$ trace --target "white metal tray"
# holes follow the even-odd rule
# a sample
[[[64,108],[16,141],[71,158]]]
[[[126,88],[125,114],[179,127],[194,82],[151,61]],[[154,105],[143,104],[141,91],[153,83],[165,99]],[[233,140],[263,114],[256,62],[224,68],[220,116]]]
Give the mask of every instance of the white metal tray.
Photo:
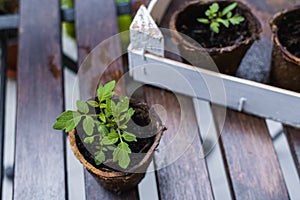
[[[158,27],[155,22],[159,23],[171,0],[152,0],[148,8],[141,7],[131,25],[130,32],[131,43],[128,49],[129,61],[129,71],[134,80],[163,88],[195,98],[207,101],[211,103],[221,105],[232,109],[285,123],[294,126],[300,127],[300,94],[298,93],[286,90],[260,83],[222,74],[192,66],[168,59],[164,57],[165,45],[166,39]]]

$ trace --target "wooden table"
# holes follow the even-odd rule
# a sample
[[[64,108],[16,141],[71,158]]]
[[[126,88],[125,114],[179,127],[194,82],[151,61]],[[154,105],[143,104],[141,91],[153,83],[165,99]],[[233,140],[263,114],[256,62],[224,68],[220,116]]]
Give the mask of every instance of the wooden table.
[[[227,110],[226,120],[223,129],[219,126],[219,117],[220,108],[215,106],[211,109],[209,102],[202,102],[204,108],[202,113],[197,113],[189,106],[183,111],[179,109],[178,98],[187,104],[192,104],[192,99],[184,96],[148,86],[143,86],[144,98],[149,104],[161,104],[167,112],[167,124],[168,130],[163,137],[163,143],[167,143],[178,134],[182,132],[197,131],[197,135],[192,143],[178,160],[155,173],[159,199],[285,199],[294,198],[298,190],[289,186],[286,168],[281,165],[285,163],[277,155],[275,142],[276,138],[271,138],[265,120],[260,118],[233,111]],[[27,0],[21,2],[18,26],[19,34],[18,66],[17,79],[17,100],[15,158],[13,184],[14,189],[13,198],[18,200],[33,199],[67,199],[70,195],[68,189],[66,154],[66,136],[52,129],[52,125],[56,117],[64,110],[63,63],[61,36],[61,13],[59,1],[39,0],[41,1]],[[78,47],[78,60],[77,67],[81,65],[86,57],[96,45],[118,32],[116,8],[113,0],[87,0],[75,2],[75,9],[76,36]],[[216,123],[216,131],[222,131],[221,137],[215,148],[214,156],[209,156],[203,159],[203,148],[200,131],[201,118],[197,119],[198,114],[212,118]],[[138,187],[120,196],[107,191],[97,184],[91,175],[85,170],[85,189],[86,199],[145,199],[145,195],[140,197]],[[254,7],[259,18],[266,21],[272,14],[282,8],[296,3],[296,0],[287,2],[279,0],[257,1],[248,0]],[[283,138],[287,137],[290,148],[298,174],[293,179],[299,181],[300,165],[300,131],[292,127],[284,126]],[[0,100],[0,123],[1,145],[3,142],[4,123],[5,84],[6,64],[3,58],[0,67],[1,75]],[[270,32],[266,30],[262,35],[262,39],[249,54],[252,58],[258,55],[267,57],[262,61],[268,66],[271,49],[270,44],[261,55],[261,47],[270,43]],[[124,72],[122,57],[111,64],[100,81],[106,82],[112,79],[119,79]],[[93,90],[87,89],[94,75],[92,69],[86,73],[82,73],[79,77],[81,99],[86,99],[93,95]],[[171,4],[161,25],[166,28],[170,16],[182,1],[174,0]],[[121,55],[120,43],[116,40],[114,45],[110,46],[107,53],[111,55]],[[242,68],[248,69],[251,57],[247,57]],[[219,165],[221,171],[211,171],[215,164]],[[2,46],[5,50],[5,40],[2,40]],[[184,122],[180,121],[181,115],[185,118]],[[182,122],[180,130],[177,125]],[[4,176],[3,169],[0,177]],[[0,154],[4,154],[1,147]],[[103,67],[100,61],[99,68]],[[1,155],[1,167],[3,158]],[[219,175],[220,181],[216,181]]]

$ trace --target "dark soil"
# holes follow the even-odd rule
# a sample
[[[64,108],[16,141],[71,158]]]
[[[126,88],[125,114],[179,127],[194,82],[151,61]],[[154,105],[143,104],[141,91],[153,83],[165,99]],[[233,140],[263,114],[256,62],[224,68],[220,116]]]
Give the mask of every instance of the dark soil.
[[[157,129],[152,119],[153,123],[151,122],[151,118],[155,116],[152,112],[149,116],[149,108],[145,104],[135,101],[131,100],[130,105],[135,111],[135,113],[132,117],[133,121],[128,123],[127,131],[133,133],[137,136],[137,142],[132,142],[128,143],[130,148],[133,153],[145,153],[149,150],[153,143],[155,138],[155,134],[157,133]],[[96,165],[94,159],[94,154],[97,150],[96,145],[90,145],[92,144],[87,145],[83,143],[84,137],[85,139],[85,134],[83,129],[81,121],[76,129],[76,143],[80,152],[84,157],[87,161],[95,167],[103,171],[118,171],[117,168],[119,168],[117,163],[112,162],[112,151],[108,151],[105,153],[106,155],[108,165],[112,166],[113,164],[113,169],[104,164]],[[141,161],[141,157],[135,158],[130,153],[131,162],[127,169],[129,169]],[[93,112],[99,113],[101,111],[97,110]],[[94,110],[91,106],[89,110]]]
[[[209,8],[210,4],[204,4],[206,5],[189,6],[183,13],[179,14],[176,25],[177,30],[182,33],[192,38],[198,42],[202,47],[206,48],[210,48],[214,47],[219,48],[230,46],[241,41],[245,40],[246,38],[251,36],[251,32],[249,32],[250,28],[250,25],[245,15],[242,14],[244,13],[238,6],[233,12],[233,14],[237,13],[245,18],[244,22],[234,26],[230,24],[229,28],[224,27],[221,23],[220,27],[220,31],[218,34],[211,31],[208,24],[204,24],[197,21],[197,18],[206,18],[205,11]],[[232,2],[219,2],[220,11]]]
[[[298,10],[293,12],[286,15],[286,17],[283,17],[278,27],[279,27],[278,34],[279,39],[282,45],[287,48],[288,51],[297,57],[300,58],[300,11]]]

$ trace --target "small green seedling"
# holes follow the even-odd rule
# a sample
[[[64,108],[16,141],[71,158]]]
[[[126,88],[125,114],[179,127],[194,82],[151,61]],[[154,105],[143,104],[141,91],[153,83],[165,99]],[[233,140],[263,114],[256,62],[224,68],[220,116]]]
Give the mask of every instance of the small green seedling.
[[[68,132],[76,128],[81,121],[85,135],[84,143],[89,144],[93,144],[97,149],[94,156],[96,165],[99,165],[106,161],[107,154],[112,153],[113,161],[118,163],[120,167],[124,169],[128,167],[130,160],[129,154],[132,152],[127,142],[132,142],[137,140],[135,135],[126,131],[127,127],[127,124],[135,112],[132,108],[129,108],[129,101],[128,97],[120,97],[118,101],[111,100],[114,94],[115,80],[103,85],[100,84],[97,90],[98,96],[98,101],[92,100],[84,102],[79,100],[76,102],[78,111],[74,111],[68,110],[64,112],[57,118],[53,128],[57,130],[64,130]],[[89,106],[100,110],[100,112],[96,114],[90,111]]]
[[[237,13],[233,15],[232,11],[237,7],[237,3],[236,2],[231,4],[226,7],[221,11],[219,11],[219,5],[218,3],[214,3],[210,6],[208,10],[206,10],[205,15],[209,18],[197,18],[197,21],[201,23],[208,24],[210,24],[210,28],[213,32],[218,33],[219,33],[220,29],[219,30],[220,24],[222,24],[227,28],[229,27],[230,23],[233,25],[237,25],[244,21],[245,19]]]

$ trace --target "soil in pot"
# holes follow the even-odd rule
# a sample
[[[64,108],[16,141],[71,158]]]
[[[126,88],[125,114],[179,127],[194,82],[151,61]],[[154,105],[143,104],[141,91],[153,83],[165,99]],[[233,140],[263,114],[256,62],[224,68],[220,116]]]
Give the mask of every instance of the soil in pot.
[[[160,140],[162,133],[165,129],[161,124],[161,121],[155,112],[149,110],[149,107],[145,104],[134,100],[130,100],[130,106],[136,111],[132,117],[132,121],[127,124],[128,128],[126,130],[137,135],[137,142],[132,142],[128,143],[132,153],[128,156],[130,156],[131,161],[127,169],[121,169],[117,163],[113,161],[111,151],[106,152],[106,160],[103,164],[97,165],[94,160],[94,154],[97,150],[96,146],[89,144],[87,145],[82,142],[85,136],[81,122],[77,127],[75,132],[73,131],[69,133],[70,140],[72,149],[77,157],[91,173],[101,185],[110,190],[112,190],[118,193],[132,188],[136,186],[144,176],[146,170],[152,159],[153,152]],[[93,113],[98,113],[100,110],[95,110],[90,106],[90,111],[94,110]]]
[[[245,5],[239,2],[237,8],[232,12],[242,16],[246,19],[236,26],[230,25],[228,29],[221,24],[219,33],[215,33],[211,31],[208,24],[204,24],[197,21],[198,18],[207,18],[205,15],[205,11],[211,6],[212,2],[194,2],[189,4],[184,8],[173,15],[170,23],[170,27],[175,33],[175,40],[179,45],[180,51],[183,56],[193,60],[197,60],[197,55],[193,56],[189,56],[189,54],[198,53],[198,55],[205,51],[212,57],[220,72],[232,75],[234,75],[244,55],[255,40],[259,38],[259,34],[261,31],[261,27],[259,22],[257,19]],[[233,2],[227,1],[212,1],[219,4],[220,8],[220,11]],[[176,32],[182,33],[193,39],[202,46],[200,47],[192,43]],[[196,63],[196,67],[201,65]]]
[[[285,48],[292,54],[299,58],[300,58],[300,10],[299,8],[298,12],[295,12],[287,16],[282,18],[281,24],[281,28],[278,31],[278,36],[281,43],[284,48]]]
[[[272,85],[291,90],[295,91],[300,92],[300,6],[292,9],[283,11],[275,15],[272,21],[271,26],[273,33],[273,43],[274,41],[272,56],[272,60],[270,80]]]
[[[246,20],[237,25],[233,26],[231,24],[230,29],[220,25],[220,33],[215,33],[209,29],[207,24],[199,23],[196,18],[205,18],[204,12],[208,9],[210,4],[204,6],[190,7],[184,12],[191,13],[191,15],[187,15],[184,13],[178,16],[178,20],[176,24],[178,31],[192,38],[198,42],[202,47],[207,48],[220,48],[224,47],[231,46],[245,39],[246,38],[251,36],[250,27],[250,23]],[[243,15],[241,10],[237,9],[236,14]],[[225,2],[220,5],[227,5]],[[222,9],[225,7],[221,7],[221,11]]]

